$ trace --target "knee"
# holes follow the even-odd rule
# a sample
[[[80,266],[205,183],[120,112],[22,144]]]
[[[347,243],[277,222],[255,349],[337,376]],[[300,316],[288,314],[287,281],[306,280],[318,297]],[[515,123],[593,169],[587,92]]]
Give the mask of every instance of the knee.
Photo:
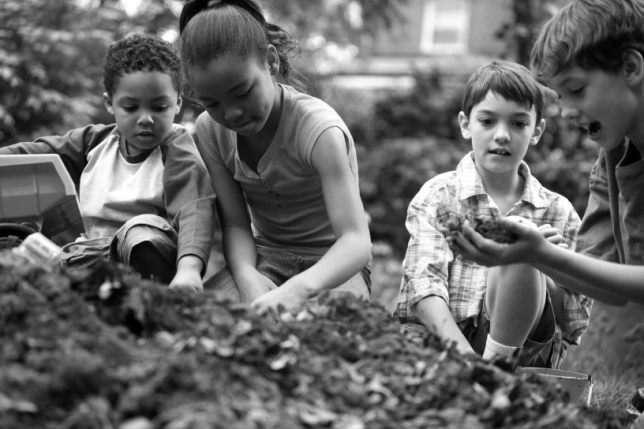
[[[540,271],[526,264],[511,264],[508,265],[492,267],[488,274],[488,287],[496,285],[498,286],[511,285],[514,287],[545,287],[546,285],[543,276]]]
[[[541,294],[547,289],[547,285],[545,277],[539,270],[525,264],[511,264],[511,265],[492,267],[488,273],[487,288],[487,294],[488,300],[494,301],[497,297],[504,296],[534,294]]]

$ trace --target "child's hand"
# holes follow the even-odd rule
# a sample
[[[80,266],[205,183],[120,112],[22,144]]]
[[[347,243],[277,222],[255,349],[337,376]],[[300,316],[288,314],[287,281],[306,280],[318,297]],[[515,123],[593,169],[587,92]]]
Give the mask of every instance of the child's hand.
[[[241,301],[245,303],[251,303],[261,296],[278,287],[268,278],[255,270],[248,270],[249,272],[245,273],[242,279],[236,280],[240,294]]]
[[[563,238],[557,229],[552,227],[550,224],[543,224],[538,229],[543,235],[546,240],[554,244],[561,245]]]
[[[305,304],[309,297],[306,288],[291,281],[288,281],[280,287],[272,290],[253,301],[251,305],[256,308],[260,314],[272,310],[279,310],[280,306],[291,313],[299,311]]]
[[[189,269],[178,269],[177,273],[171,282],[169,286],[171,289],[174,288],[193,291],[194,292],[198,292],[203,291],[203,285],[200,273],[201,272]]]
[[[517,235],[518,239],[513,244],[501,244],[485,238],[478,233],[469,225],[464,225],[461,232],[455,233],[447,239],[449,245],[452,250],[481,265],[488,266],[493,266],[535,261],[538,257],[541,246],[548,244],[544,231],[540,231],[533,223],[522,218],[521,219],[502,217],[498,219],[499,226]]]
[[[194,292],[198,292],[203,291],[203,285],[201,275],[201,271],[203,267],[203,263],[201,259],[194,255],[185,255],[177,262],[177,272],[174,277],[169,286],[171,288],[175,288],[193,291]]]

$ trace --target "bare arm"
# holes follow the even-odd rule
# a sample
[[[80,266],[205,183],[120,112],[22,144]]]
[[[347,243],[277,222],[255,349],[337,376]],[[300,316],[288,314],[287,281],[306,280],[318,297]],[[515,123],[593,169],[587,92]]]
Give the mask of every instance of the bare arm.
[[[371,244],[366,217],[357,186],[349,165],[344,136],[339,128],[329,128],[320,135],[313,149],[312,156],[312,164],[319,173],[326,207],[330,222],[336,237],[336,241],[321,259],[314,266],[290,279],[279,288],[261,297],[253,303],[261,310],[281,304],[290,309],[296,309],[302,306],[308,299],[317,295],[322,291],[334,288],[347,281],[367,265],[371,257]]]
[[[480,264],[490,266],[522,262],[530,264],[550,277],[557,283],[569,289],[612,305],[623,305],[630,300],[635,302],[644,303],[644,266],[627,266],[599,260],[567,250],[546,241],[541,234],[518,222],[505,218],[498,220],[502,226],[518,234],[519,238],[515,244],[499,244],[484,238],[470,227],[465,225],[463,234],[458,234],[448,240],[453,250],[464,255]]]
[[[455,342],[458,350],[464,354],[471,353],[475,353],[471,346],[454,320],[447,304],[440,296],[430,296],[423,299],[416,304],[415,309],[417,316],[428,330],[451,342]]]
[[[243,302],[251,302],[258,297],[276,287],[275,284],[256,270],[256,262],[257,256],[255,243],[251,228],[251,221],[241,187],[234,179],[229,171],[222,165],[218,163],[211,171],[212,179],[217,197],[217,209],[222,227],[223,252],[228,267],[238,288]]]

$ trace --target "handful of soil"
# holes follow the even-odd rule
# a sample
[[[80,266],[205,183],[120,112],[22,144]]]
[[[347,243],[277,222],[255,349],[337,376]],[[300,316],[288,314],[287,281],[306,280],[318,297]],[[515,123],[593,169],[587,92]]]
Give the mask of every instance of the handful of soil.
[[[492,240],[498,243],[507,244],[514,243],[518,237],[515,233],[509,231],[499,225],[497,216],[492,217],[475,217],[473,223],[475,231],[476,231],[484,237]],[[456,232],[460,232],[466,220],[454,216],[447,221],[446,225],[451,234]]]

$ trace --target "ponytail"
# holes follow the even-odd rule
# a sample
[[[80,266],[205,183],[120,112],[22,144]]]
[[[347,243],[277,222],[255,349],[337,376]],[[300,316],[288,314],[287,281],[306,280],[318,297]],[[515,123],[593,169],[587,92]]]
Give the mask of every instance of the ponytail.
[[[266,22],[261,6],[254,0],[190,0],[185,4],[180,17],[180,32],[182,40],[182,55],[186,72],[189,76],[189,69],[195,66],[205,68],[214,59],[224,54],[232,52],[245,57],[253,55],[263,59],[268,45],[273,45],[277,50],[280,62],[279,73],[287,84],[291,85],[302,91],[306,90],[306,78],[290,66],[290,59],[300,54],[298,43],[287,32],[278,25]]]

